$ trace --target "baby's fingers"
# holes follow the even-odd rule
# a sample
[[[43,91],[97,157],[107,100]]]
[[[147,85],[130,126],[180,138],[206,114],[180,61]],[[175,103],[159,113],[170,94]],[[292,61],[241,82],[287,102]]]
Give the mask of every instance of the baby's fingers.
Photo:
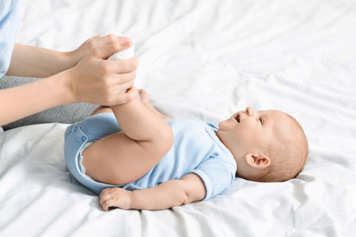
[[[109,209],[113,204],[113,200],[110,196],[106,196],[108,197],[100,198],[100,204],[102,208],[104,211],[108,211]]]
[[[104,189],[100,194],[100,199],[99,201],[102,206],[103,206],[104,202],[105,202],[111,199],[112,197],[110,190],[111,189]]]
[[[102,208],[104,211],[108,211],[110,207],[115,207],[114,203],[112,199],[105,201],[101,203]]]

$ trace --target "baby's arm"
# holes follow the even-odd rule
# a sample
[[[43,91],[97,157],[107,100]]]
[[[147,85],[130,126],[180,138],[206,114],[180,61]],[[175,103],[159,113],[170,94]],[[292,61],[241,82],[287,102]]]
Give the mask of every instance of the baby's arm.
[[[201,200],[205,197],[206,192],[205,187],[200,177],[195,174],[191,173],[178,180],[172,180],[162,183],[156,187],[139,190],[130,191],[115,187],[113,188],[108,188],[103,190],[100,195],[100,204],[105,211],[109,210],[109,207],[118,207],[122,209],[132,209],[155,210],[160,210],[182,205]]]

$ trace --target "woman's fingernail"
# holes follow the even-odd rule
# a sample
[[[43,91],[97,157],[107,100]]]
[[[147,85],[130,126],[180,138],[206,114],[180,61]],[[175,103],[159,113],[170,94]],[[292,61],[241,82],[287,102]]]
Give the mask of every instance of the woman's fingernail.
[[[120,38],[119,41],[121,45],[125,47],[129,47],[130,45],[130,40],[126,38]]]

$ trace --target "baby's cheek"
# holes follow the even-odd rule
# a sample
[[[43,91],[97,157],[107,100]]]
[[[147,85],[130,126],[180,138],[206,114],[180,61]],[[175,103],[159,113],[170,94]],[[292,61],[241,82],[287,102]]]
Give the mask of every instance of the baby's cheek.
[[[253,131],[245,130],[240,133],[239,133],[236,140],[238,142],[241,149],[248,150],[257,146],[263,145],[262,144],[263,136],[259,135]]]

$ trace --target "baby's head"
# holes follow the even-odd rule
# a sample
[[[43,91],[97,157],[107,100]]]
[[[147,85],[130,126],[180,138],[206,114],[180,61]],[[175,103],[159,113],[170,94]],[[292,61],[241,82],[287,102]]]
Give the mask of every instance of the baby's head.
[[[306,137],[302,128],[298,122],[291,116],[278,110],[268,110],[254,111],[251,107],[247,107],[245,111],[241,111],[234,114],[228,119],[220,122],[217,134],[226,147],[232,152],[237,164],[237,176],[250,180],[266,182],[274,182],[285,181],[294,177],[303,169],[308,153],[308,146]]]

